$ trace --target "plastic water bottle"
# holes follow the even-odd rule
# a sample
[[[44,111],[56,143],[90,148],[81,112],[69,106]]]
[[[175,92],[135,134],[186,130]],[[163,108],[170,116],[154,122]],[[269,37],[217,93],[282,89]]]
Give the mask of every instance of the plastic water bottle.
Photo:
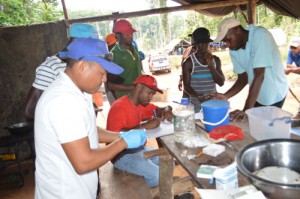
[[[195,129],[195,125],[194,106],[190,103],[188,98],[182,98],[180,103],[177,102],[178,106],[173,109],[174,121],[174,138],[175,142],[182,143],[192,135],[193,135]]]

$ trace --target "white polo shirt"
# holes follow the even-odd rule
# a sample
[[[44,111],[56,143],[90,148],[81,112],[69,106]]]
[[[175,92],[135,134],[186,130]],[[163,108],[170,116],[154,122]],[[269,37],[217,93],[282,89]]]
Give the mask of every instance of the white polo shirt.
[[[85,137],[89,137],[90,148],[95,149],[99,147],[98,142],[98,138],[95,115],[91,95],[86,93],[82,93],[69,77],[62,71],[58,77],[43,94],[39,100],[36,108],[35,117],[35,137],[36,159],[36,169],[35,176],[36,180],[35,199],[48,199],[59,198],[64,199],[68,198],[77,199],[95,199],[97,188],[97,174],[96,170],[80,175],[75,171],[64,151],[61,144],[74,141]]]

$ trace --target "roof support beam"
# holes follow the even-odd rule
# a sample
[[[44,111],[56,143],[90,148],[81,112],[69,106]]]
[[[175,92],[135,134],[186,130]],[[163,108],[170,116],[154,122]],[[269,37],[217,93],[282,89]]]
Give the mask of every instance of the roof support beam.
[[[225,0],[221,1],[203,3],[200,3],[196,4],[179,6],[173,7],[160,8],[148,10],[139,11],[126,13],[120,13],[109,15],[91,17],[78,19],[72,19],[66,20],[69,24],[76,23],[80,23],[95,22],[102,21],[115,20],[121,18],[128,18],[144,16],[157,14],[161,14],[179,11],[190,10],[198,10],[212,8],[230,6],[236,5],[247,4],[249,0]]]
[[[247,8],[248,20],[248,24],[252,24],[255,25],[256,23],[256,0],[248,0]]]
[[[63,8],[63,9],[65,20],[68,20],[68,15],[65,2],[66,1],[62,0],[61,1]]]

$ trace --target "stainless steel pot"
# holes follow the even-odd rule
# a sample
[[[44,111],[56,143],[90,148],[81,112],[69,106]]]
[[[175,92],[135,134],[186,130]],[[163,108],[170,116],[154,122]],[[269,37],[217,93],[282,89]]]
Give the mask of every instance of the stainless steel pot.
[[[236,157],[236,161],[238,166],[239,171],[244,175],[259,189],[264,192],[266,196],[275,199],[300,199],[300,184],[290,184],[280,183],[264,179],[253,174],[253,172],[266,167],[271,166],[285,167],[300,173],[300,140],[284,139],[272,139],[270,140],[266,140],[253,143],[245,147],[237,153]]]

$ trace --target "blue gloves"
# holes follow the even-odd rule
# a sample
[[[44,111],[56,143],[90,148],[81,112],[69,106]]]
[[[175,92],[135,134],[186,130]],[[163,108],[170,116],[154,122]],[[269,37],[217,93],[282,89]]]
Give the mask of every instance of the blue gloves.
[[[120,133],[120,137],[124,139],[128,146],[127,145],[127,149],[131,149],[140,147],[141,146],[145,143],[147,139],[147,135],[145,130],[143,129],[136,129],[126,132],[122,132]]]

